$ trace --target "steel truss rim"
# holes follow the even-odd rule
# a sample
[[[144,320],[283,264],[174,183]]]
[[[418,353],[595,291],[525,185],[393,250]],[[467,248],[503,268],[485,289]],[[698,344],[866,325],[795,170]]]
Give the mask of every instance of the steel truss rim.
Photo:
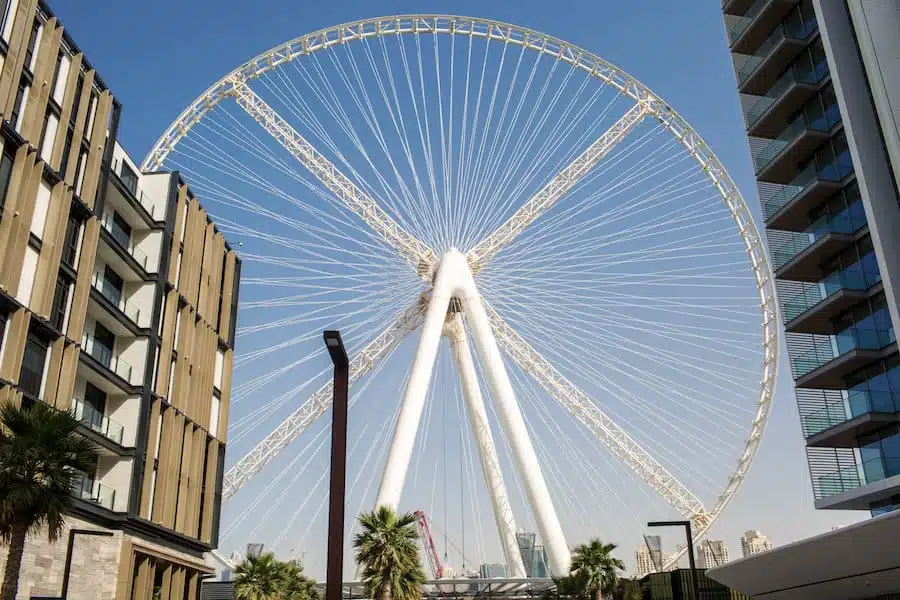
[[[686,120],[647,87],[624,71],[595,54],[563,40],[531,29],[495,20],[443,14],[409,14],[358,20],[324,28],[277,45],[247,61],[217,81],[183,110],[156,142],[141,164],[142,171],[160,170],[168,154],[208,112],[230,95],[233,80],[248,82],[296,58],[360,39],[403,34],[435,34],[471,36],[516,44],[555,58],[583,71],[640,103],[668,130],[698,163],[715,187],[732,216],[744,243],[759,293],[763,335],[763,374],[754,417],[741,454],[724,490],[716,499],[711,509],[692,518],[696,540],[702,539],[734,497],[754,459],[771,410],[778,367],[778,313],[772,266],[758,228],[746,203],[736,185],[718,158]],[[674,563],[686,552],[682,546],[668,564]]]

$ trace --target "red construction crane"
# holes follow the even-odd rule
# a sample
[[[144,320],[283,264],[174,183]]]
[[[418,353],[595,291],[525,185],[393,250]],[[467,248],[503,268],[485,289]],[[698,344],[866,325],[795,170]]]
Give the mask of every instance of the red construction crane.
[[[440,561],[430,530],[426,514],[421,509],[414,512],[418,531],[425,554],[434,578],[437,579],[441,577],[443,573],[443,567]]]

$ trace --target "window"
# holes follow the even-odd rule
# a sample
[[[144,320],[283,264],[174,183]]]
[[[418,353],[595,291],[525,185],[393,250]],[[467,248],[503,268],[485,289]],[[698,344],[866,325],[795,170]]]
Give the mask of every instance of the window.
[[[0,34],[2,34],[3,39],[8,42],[17,6],[16,0],[0,0]]]
[[[80,243],[81,223],[78,217],[74,214],[70,213],[68,220],[64,241],[62,253],[62,261],[75,270],[78,258]]]
[[[25,66],[29,71],[33,72],[34,68],[34,56],[37,44],[37,41],[40,30],[40,23],[36,21],[33,24],[27,47],[25,53]]]
[[[21,81],[18,88],[15,100],[9,121],[13,128],[18,132],[20,131],[21,121],[20,117],[27,99],[29,87],[24,81]]]
[[[113,212],[111,220],[111,225],[110,232],[116,240],[123,248],[128,249],[130,245],[132,229],[125,219],[118,212]]]
[[[48,183],[42,180],[39,185],[36,196],[34,210],[31,222],[30,230],[38,239],[42,239],[47,215],[48,213],[52,192]]]
[[[101,283],[101,291],[103,295],[115,305],[119,306],[122,298],[123,280],[115,271],[107,265],[104,270],[103,279]]]
[[[74,95],[72,110],[70,116],[70,124],[74,127],[78,115],[84,81],[84,75],[83,71],[80,71],[78,77],[75,90],[75,97]]]
[[[0,159],[0,217],[2,217],[4,207],[9,188],[11,177],[11,173],[13,165],[13,156],[4,150]]]
[[[25,256],[16,296],[17,300],[28,307],[33,287],[39,255],[38,251],[29,245],[26,249]]]
[[[24,352],[22,366],[19,379],[19,387],[26,393],[35,398],[39,398],[42,391],[43,378],[48,352],[48,344],[33,332],[29,332]]]
[[[214,394],[211,401],[211,409],[209,423],[209,434],[215,437],[218,437],[218,425],[221,399]]]
[[[82,422],[85,422],[94,428],[101,428],[103,424],[103,417],[105,413],[107,396],[104,392],[87,381],[86,383],[84,398],[84,409],[82,418]]]
[[[84,175],[86,167],[87,157],[87,151],[81,150],[76,166],[75,189],[75,193],[80,196],[82,192],[82,188],[84,179]]]
[[[91,355],[107,368],[111,368],[115,343],[115,335],[100,323],[95,323],[94,336],[94,350]]]
[[[8,313],[4,311],[0,311],[0,363],[2,363],[2,359],[4,354],[4,342],[6,335],[6,331],[9,318]]]
[[[40,150],[40,156],[43,161],[49,164],[55,142],[59,124],[59,118],[52,113],[48,113],[44,124],[39,146]]]
[[[123,183],[129,191],[133,194],[137,193],[138,176],[123,160],[121,167],[121,172],[120,177]]]
[[[73,129],[69,126],[65,140],[62,154],[58,171],[64,177],[67,169],[73,141]]]
[[[96,114],[98,97],[96,91],[91,90],[90,100],[86,122],[85,121],[84,137],[89,140],[91,136],[94,122]]]
[[[68,299],[71,283],[68,277],[64,274],[60,272],[56,285],[50,319],[51,323],[58,331],[63,332],[66,324],[66,316],[68,304]]]

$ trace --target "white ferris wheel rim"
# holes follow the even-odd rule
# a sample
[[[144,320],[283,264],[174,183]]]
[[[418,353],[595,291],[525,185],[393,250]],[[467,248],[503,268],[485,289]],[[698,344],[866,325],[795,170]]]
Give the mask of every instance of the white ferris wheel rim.
[[[563,40],[531,29],[494,20],[442,14],[411,14],[364,19],[324,28],[270,48],[244,63],[217,81],[198,97],[169,125],[142,162],[142,171],[161,170],[167,156],[201,119],[226,98],[233,97],[235,85],[242,85],[299,57],[357,40],[387,36],[429,34],[469,36],[514,44],[552,57],[584,72],[639,103],[668,130],[705,172],[728,209],[742,239],[759,293],[762,322],[763,369],[759,395],[749,433],[745,437],[743,449],[723,491],[716,498],[713,506],[692,518],[696,540],[701,539],[733,499],[754,459],[771,410],[778,367],[778,314],[773,271],[757,225],[738,188],[718,158],[685,119],[647,87],[621,69],[590,52]],[[681,546],[668,564],[675,562],[687,549]]]

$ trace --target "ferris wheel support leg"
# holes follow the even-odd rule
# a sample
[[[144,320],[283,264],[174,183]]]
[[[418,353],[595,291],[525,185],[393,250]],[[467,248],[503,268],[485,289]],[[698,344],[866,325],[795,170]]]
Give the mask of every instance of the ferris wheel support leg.
[[[436,357],[443,331],[443,327],[453,290],[452,273],[446,270],[438,272],[425,315],[421,335],[410,373],[376,501],[376,507],[387,506],[396,510],[402,493]]]
[[[492,504],[493,511],[508,569],[508,576],[514,578],[525,578],[526,574],[516,536],[516,525],[500,466],[499,458],[493,439],[483,397],[478,381],[471,352],[461,318],[457,315],[454,321],[448,324],[448,334],[452,352],[459,374],[464,397],[466,401],[471,425],[476,439],[479,456]]]
[[[548,552],[551,572],[555,577],[569,574],[570,556],[561,525],[555,510],[533,446],[495,338],[492,332],[489,319],[468,267],[464,264],[467,282],[462,286],[466,316],[471,327],[473,336],[488,384],[520,474],[524,482],[530,505],[543,541]],[[465,261],[461,254],[460,260]]]

